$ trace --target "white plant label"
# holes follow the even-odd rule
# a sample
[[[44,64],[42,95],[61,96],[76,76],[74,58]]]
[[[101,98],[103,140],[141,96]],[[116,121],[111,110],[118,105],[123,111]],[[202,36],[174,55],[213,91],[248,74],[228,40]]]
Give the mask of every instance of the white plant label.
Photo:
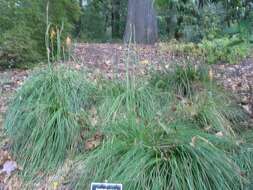
[[[105,183],[92,183],[91,186],[91,190],[122,190],[122,184]]]

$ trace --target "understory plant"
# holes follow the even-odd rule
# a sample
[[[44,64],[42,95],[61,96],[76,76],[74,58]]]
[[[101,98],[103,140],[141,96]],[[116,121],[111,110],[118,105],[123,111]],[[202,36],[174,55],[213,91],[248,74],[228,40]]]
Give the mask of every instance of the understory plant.
[[[160,45],[162,53],[167,51],[178,57],[185,57],[187,58],[192,57],[197,60],[199,60],[205,63],[211,64],[222,63],[228,63],[233,64],[238,63],[244,59],[249,56],[252,50],[252,45],[245,39],[239,36],[233,35],[235,36],[229,37],[223,36],[223,37],[211,39],[203,39],[200,43],[182,42],[172,41],[168,43],[164,43]]]
[[[248,56],[250,55],[250,49],[252,48],[250,44],[247,41],[236,36],[234,36],[230,38],[229,37],[225,37],[211,40],[203,40],[199,45],[203,52],[203,56],[204,56],[207,63],[212,64],[218,63],[220,62],[225,63],[229,63],[234,64],[239,62],[244,59]]]
[[[19,67],[24,68],[28,68],[35,62],[39,63],[42,59],[42,55],[38,50],[38,45],[37,41],[31,38],[32,34],[31,29],[27,27],[24,27],[23,24],[17,24],[14,29],[10,30],[2,35],[0,38],[0,67],[3,68]]]
[[[48,17],[48,21],[55,26],[60,26],[64,21],[64,30],[62,36],[64,38],[68,35],[73,34],[75,23],[79,20],[80,12],[80,8],[78,2],[70,2],[66,0],[51,1],[13,0],[6,1],[4,0],[0,0],[0,10],[1,14],[0,23],[1,26],[0,31],[0,67],[19,67],[26,68],[44,61],[46,60],[44,35],[45,29],[48,23],[46,23],[46,17]],[[50,4],[49,10],[45,12],[47,4]]]
[[[93,101],[93,95],[94,89],[92,84],[85,79],[83,75],[69,68],[61,67],[56,68],[48,68],[37,73],[27,80],[23,86],[18,91],[15,97],[9,107],[5,123],[5,129],[12,143],[12,149],[14,155],[23,168],[23,176],[33,176],[41,171],[46,172],[51,171],[61,164],[69,153],[73,153],[77,150],[77,146],[80,141],[80,135],[81,129],[87,127],[89,121],[85,120],[87,111]]]

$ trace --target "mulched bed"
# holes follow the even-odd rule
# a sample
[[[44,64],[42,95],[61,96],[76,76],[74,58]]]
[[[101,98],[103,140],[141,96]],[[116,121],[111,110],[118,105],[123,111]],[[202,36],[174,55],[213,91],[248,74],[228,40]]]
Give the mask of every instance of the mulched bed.
[[[234,65],[219,64],[221,65],[214,65],[213,67],[215,70],[217,81],[222,84],[222,86],[237,95],[237,100],[239,104],[241,104],[244,109],[253,117],[253,58],[249,58],[245,60],[240,64]]]
[[[253,119],[253,58],[249,58],[236,65],[226,64],[222,64],[212,65],[214,72],[214,76],[218,82],[226,89],[231,92],[235,94],[238,102],[245,110]],[[125,71],[124,57],[127,52],[127,48],[121,44],[78,44],[75,49],[74,53],[78,61],[77,68],[86,67],[101,73],[104,73],[111,78],[113,77],[113,72],[118,71]],[[133,48],[137,54],[141,64],[138,65],[138,72],[143,73],[150,63],[155,67],[159,67],[161,63],[168,66],[172,63],[177,61],[180,57],[174,55],[169,52],[160,51],[159,45],[149,46],[151,45],[138,45]],[[198,60],[194,60],[195,62]]]

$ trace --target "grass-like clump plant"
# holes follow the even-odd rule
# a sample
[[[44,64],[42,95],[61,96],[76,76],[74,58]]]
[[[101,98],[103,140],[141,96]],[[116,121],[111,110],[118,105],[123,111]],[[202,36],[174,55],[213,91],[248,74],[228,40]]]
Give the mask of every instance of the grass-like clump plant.
[[[81,176],[74,185],[77,190],[89,188],[91,181],[106,181],[122,183],[125,190],[135,189],[142,190],[192,189],[211,190],[219,189],[230,190],[245,189],[248,183],[248,178],[252,170],[253,146],[235,130],[247,116],[235,105],[232,99],[216,86],[211,72],[203,68],[191,65],[177,66],[177,67],[165,72],[159,72],[152,76],[145,89],[153,89],[149,99],[158,104],[154,108],[155,117],[147,120],[136,112],[132,111],[125,112],[124,117],[117,116],[109,121],[102,130],[104,136],[103,143],[94,150],[84,156],[81,160],[83,167]],[[107,95],[108,99],[112,98],[112,104],[105,105],[109,111],[115,101],[114,94],[117,98],[125,90],[131,94],[136,90],[127,85],[110,91],[113,95]],[[123,105],[127,108],[136,105],[136,98],[128,98]],[[245,132],[246,129],[239,129]]]
[[[109,138],[97,149],[84,159],[84,165],[82,177],[77,184],[76,189],[86,189],[92,181],[102,181],[107,180],[111,182],[123,183],[124,189],[129,190],[136,189],[141,190],[148,189],[152,190],[183,189],[199,189],[203,190],[226,189],[232,190],[243,189],[244,185],[247,181],[245,175],[247,170],[240,166],[234,158],[235,151],[238,147],[235,140],[230,136],[221,137],[203,130],[193,123],[180,121],[163,126],[152,124],[146,125],[143,123],[136,123],[134,117],[129,120],[121,121],[112,125],[108,126],[105,132]],[[243,158],[244,165],[250,165],[248,155],[252,155],[252,150],[244,149],[244,155],[240,151],[241,162]]]
[[[142,119],[146,121],[151,120],[154,118],[156,111],[156,103],[153,90],[148,83],[145,76],[139,76],[137,72],[133,71],[133,67],[139,66],[139,61],[137,57],[136,52],[131,49],[135,49],[129,43],[127,52],[125,65],[126,69],[126,73],[124,73],[124,78],[122,79],[117,78],[112,80],[101,80],[99,85],[101,90],[101,97],[103,97],[103,101],[100,107],[101,113],[105,124],[109,122],[113,122],[126,117],[130,114],[137,115],[138,119]]]
[[[18,91],[15,97],[9,106],[5,122],[5,129],[12,143],[12,152],[15,157],[23,169],[21,173],[27,179],[33,179],[37,177],[37,174],[46,174],[52,171],[62,164],[68,155],[74,155],[80,147],[81,141],[88,135],[84,133],[89,131],[88,127],[92,125],[89,116],[92,105],[94,105],[95,86],[86,78],[84,73],[77,71],[66,66],[61,66],[54,63],[65,61],[65,45],[70,51],[71,45],[71,41],[69,37],[66,40],[66,44],[62,44],[62,33],[64,26],[63,22],[61,28],[56,27],[56,33],[49,19],[48,13],[49,9],[49,1],[47,4],[47,27],[45,37],[45,41],[47,52],[48,66],[40,71],[33,74],[23,85]]]
[[[102,82],[102,88],[101,92],[102,92],[101,96],[103,97],[103,101],[100,108],[102,114],[106,122],[114,121],[128,116],[126,115],[130,112],[138,115],[140,118],[148,120],[154,117],[155,111],[155,102],[152,90],[147,84],[140,80],[139,82],[121,80],[119,81],[108,81]]]
[[[94,87],[85,79],[83,75],[69,68],[61,67],[56,68],[48,68],[35,74],[25,82],[25,84],[18,91],[13,101],[9,107],[5,123],[5,128],[12,142],[12,149],[15,156],[24,169],[24,175],[31,176],[40,171],[46,172],[51,171],[61,164],[64,160],[68,153],[76,151],[77,144],[80,140],[80,134],[81,128],[87,124],[85,121],[85,114],[90,105],[93,101],[93,97]]]
[[[159,71],[151,74],[150,84],[160,95],[159,100],[163,100],[163,104],[167,104],[165,111],[165,117],[168,117],[168,113],[171,118],[176,118],[180,117],[183,119],[189,119],[195,122],[204,128],[208,128],[213,129],[218,132],[220,131],[234,133],[234,130],[238,130],[240,125],[239,123],[244,121],[247,119],[247,115],[243,111],[235,102],[234,98],[223,90],[223,89],[216,84],[213,78],[213,70],[208,68],[205,64],[204,66],[199,65],[187,64],[185,65],[177,65],[171,69]]]
[[[162,91],[173,92],[179,95],[185,96],[189,96],[195,91],[197,86],[202,87],[199,85],[205,85],[209,83],[207,82],[210,82],[208,74],[208,69],[206,66],[198,65],[193,65],[192,63],[184,62],[184,60],[181,64],[180,62],[175,65],[171,65],[169,68],[163,67],[163,70],[152,72],[151,73],[150,84],[155,88],[162,90]]]

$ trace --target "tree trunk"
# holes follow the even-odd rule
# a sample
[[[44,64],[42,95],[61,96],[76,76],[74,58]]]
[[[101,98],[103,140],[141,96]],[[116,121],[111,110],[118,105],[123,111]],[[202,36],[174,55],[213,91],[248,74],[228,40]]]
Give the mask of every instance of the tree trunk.
[[[126,27],[125,31],[124,40],[125,42],[129,42],[131,40],[137,43],[150,44],[154,44],[157,40],[158,36],[158,32],[156,14],[153,3],[153,0],[128,0],[128,14]],[[132,35],[132,39],[130,39],[131,37]]]
[[[120,11],[119,13],[120,9],[120,0],[113,0],[112,3],[112,13],[111,17],[112,16],[111,20],[112,34],[112,38],[115,39],[120,38]]]
[[[78,22],[77,20],[75,31],[75,35],[78,37],[80,37],[81,30],[82,24],[82,19],[80,15]],[[79,4],[81,11],[83,8],[83,0],[79,0]]]

